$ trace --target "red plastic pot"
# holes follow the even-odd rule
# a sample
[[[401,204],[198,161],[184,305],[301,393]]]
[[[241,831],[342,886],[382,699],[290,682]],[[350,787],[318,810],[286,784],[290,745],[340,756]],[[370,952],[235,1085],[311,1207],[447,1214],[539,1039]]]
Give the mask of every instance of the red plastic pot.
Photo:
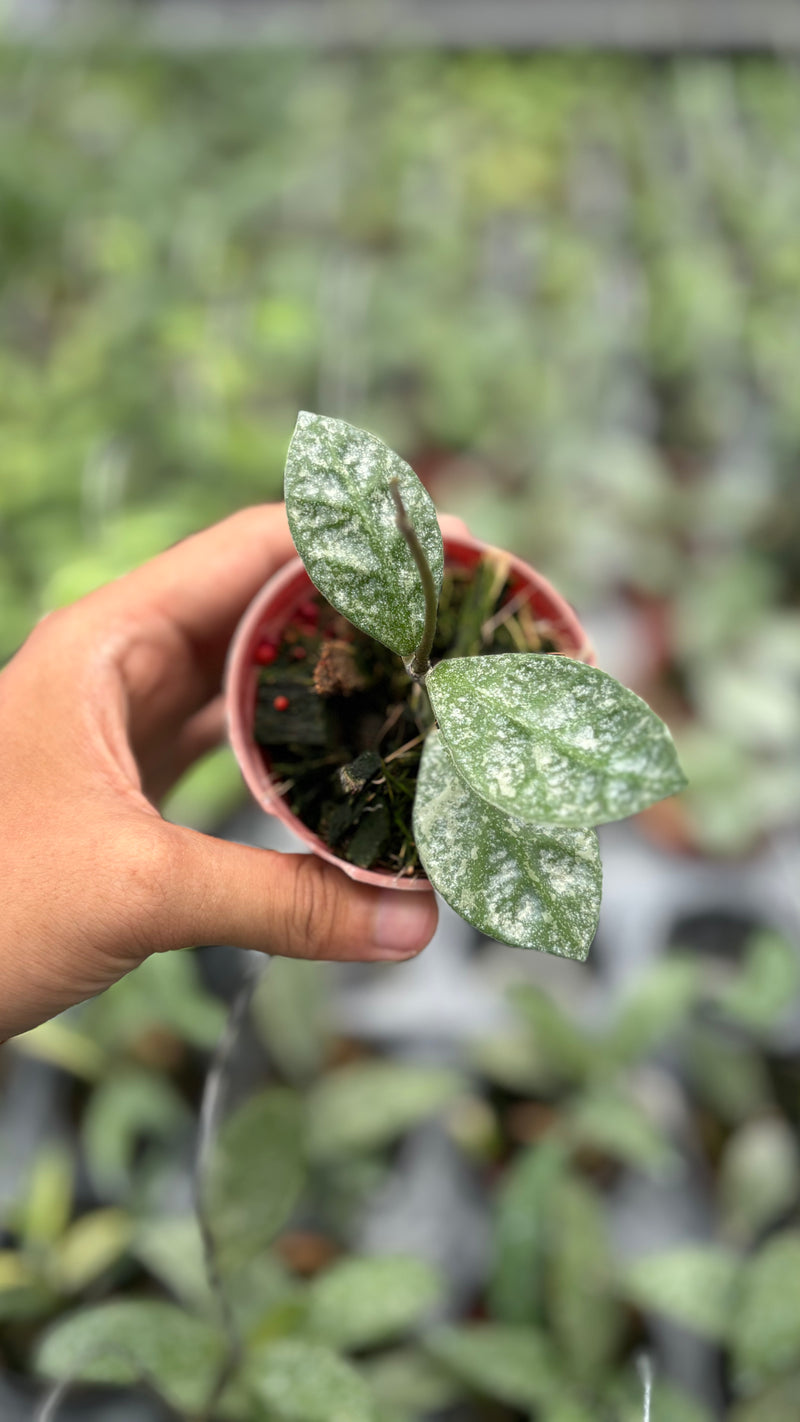
[[[400,878],[386,871],[365,870],[342,859],[292,813],[273,782],[264,751],[254,740],[253,729],[258,669],[254,660],[257,645],[266,638],[277,643],[300,607],[315,590],[299,557],[288,562],[258,593],[241,620],[230,646],[226,677],[226,704],[229,738],[247,786],[262,809],[275,816],[298,836],[315,854],[336,865],[358,882],[413,891],[429,891],[426,878]],[[563,654],[594,665],[594,652],[574,611],[549,583],[526,563],[512,555],[507,555],[512,598],[525,589],[528,603],[539,620],[548,624],[549,635]],[[444,535],[446,566],[471,569],[491,547],[472,537]]]

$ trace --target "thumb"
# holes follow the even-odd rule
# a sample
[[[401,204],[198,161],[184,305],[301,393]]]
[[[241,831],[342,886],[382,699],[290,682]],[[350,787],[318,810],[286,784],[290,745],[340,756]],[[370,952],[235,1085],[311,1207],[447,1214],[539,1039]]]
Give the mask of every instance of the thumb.
[[[437,911],[434,893],[406,893],[354,883],[343,871],[311,854],[286,854],[223,841],[180,827],[171,827],[173,869],[169,893],[170,937],[174,945],[219,942],[289,957],[351,961],[396,961],[415,956],[429,941],[436,929]]]

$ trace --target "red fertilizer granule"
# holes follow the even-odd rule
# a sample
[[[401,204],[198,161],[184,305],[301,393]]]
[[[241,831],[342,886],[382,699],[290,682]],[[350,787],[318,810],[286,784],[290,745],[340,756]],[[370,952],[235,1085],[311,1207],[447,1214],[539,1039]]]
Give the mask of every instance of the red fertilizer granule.
[[[284,695],[279,695],[274,698],[273,705],[274,709],[279,712],[282,712],[288,709],[290,703],[288,697]]]

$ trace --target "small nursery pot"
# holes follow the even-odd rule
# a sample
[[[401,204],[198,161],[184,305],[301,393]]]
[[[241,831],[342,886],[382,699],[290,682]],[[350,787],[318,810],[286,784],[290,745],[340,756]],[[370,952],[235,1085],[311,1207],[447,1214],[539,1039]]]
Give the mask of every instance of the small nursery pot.
[[[267,582],[247,609],[233,637],[228,656],[225,692],[229,739],[246,784],[260,807],[280,820],[318,856],[334,864],[357,882],[412,891],[429,891],[427,878],[400,878],[390,872],[361,868],[339,857],[323,840],[294,815],[271,777],[267,757],[253,736],[258,669],[255,663],[256,648],[265,638],[276,642],[315,589],[301,560],[295,557]],[[594,652],[574,611],[550,584],[523,560],[506,553],[512,600],[524,592],[524,599],[539,620],[548,624],[548,632],[562,654],[594,665]],[[476,566],[486,553],[497,550],[471,536],[444,534],[445,565],[468,570]]]

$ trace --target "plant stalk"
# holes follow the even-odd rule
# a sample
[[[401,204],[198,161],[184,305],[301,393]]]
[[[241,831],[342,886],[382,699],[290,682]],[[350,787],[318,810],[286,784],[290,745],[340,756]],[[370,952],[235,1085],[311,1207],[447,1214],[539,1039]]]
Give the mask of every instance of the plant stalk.
[[[423,682],[430,668],[430,656],[436,632],[438,605],[438,595],[433,574],[424,551],[405,508],[397,479],[393,478],[389,483],[395,506],[397,526],[413,557],[421,579],[425,600],[425,620],[422,638],[416,650],[406,664],[408,672],[415,680]]]
[[[218,1315],[226,1340],[226,1351],[210,1396],[196,1422],[210,1422],[225,1389],[241,1365],[244,1348],[220,1270],[217,1247],[203,1192],[203,1188],[217,1134],[224,1079],[248,1008],[256,985],[261,975],[269,966],[268,962],[263,969],[248,972],[230,1011],[226,1026],[215,1050],[206,1078],[201,1106],[194,1176],[195,1209],[201,1237],[206,1275],[217,1305]]]

